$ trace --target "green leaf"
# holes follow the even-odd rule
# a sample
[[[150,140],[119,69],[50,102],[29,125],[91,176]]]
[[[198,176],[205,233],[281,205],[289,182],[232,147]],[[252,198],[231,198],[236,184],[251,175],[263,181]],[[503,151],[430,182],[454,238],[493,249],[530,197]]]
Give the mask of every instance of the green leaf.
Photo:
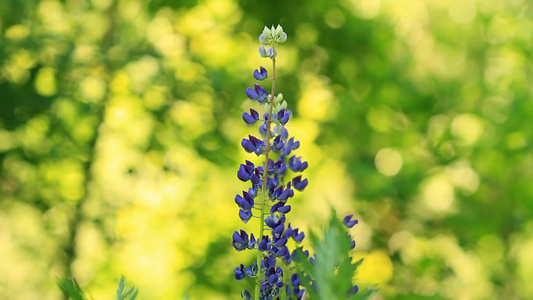
[[[81,288],[75,279],[59,279],[57,283],[60,288],[65,295],[74,300],[84,300],[86,299],[84,294]]]
[[[124,276],[122,274],[117,290],[117,295],[116,299],[119,300],[133,300],[137,297],[138,291],[139,290],[134,287],[130,287],[126,289],[126,285]]]
[[[296,256],[294,262],[298,270],[301,282],[307,291],[308,299],[326,299],[330,300],[341,299],[366,299],[374,293],[374,290],[362,292],[360,290],[357,294],[350,296],[348,294],[352,287],[352,279],[358,267],[362,263],[362,259],[354,263],[350,255],[351,245],[351,239],[343,222],[338,219],[334,211],[332,211],[332,216],[328,224],[323,231],[322,238],[311,232],[309,236],[312,245],[315,251],[316,264],[312,264],[304,254],[301,248],[296,250]],[[305,276],[310,275],[311,279]]]

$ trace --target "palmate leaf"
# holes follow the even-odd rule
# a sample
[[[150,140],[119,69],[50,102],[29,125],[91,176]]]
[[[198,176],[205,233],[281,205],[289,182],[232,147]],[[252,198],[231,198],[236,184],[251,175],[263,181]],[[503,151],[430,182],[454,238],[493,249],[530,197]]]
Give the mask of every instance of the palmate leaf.
[[[351,245],[351,238],[347,235],[347,230],[343,223],[337,218],[335,212],[332,212],[332,217],[327,227],[325,228],[321,239],[315,234],[311,233],[309,237],[315,251],[316,263],[313,264],[307,259],[300,248],[296,250],[296,258],[295,262],[299,271],[300,280],[307,291],[308,299],[325,299],[329,300],[344,299],[366,299],[372,295],[374,291],[359,292],[354,295],[348,295],[353,285],[352,280],[358,266],[362,263],[362,259],[352,264],[352,259],[350,255]]]

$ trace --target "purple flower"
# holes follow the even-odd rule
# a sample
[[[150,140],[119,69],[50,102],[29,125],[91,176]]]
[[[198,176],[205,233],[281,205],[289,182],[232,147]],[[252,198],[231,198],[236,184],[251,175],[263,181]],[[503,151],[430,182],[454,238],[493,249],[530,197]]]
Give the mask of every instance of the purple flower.
[[[265,235],[264,235],[261,241],[258,246],[259,250],[264,251],[268,251],[271,247],[271,241],[269,237]]]
[[[259,48],[259,53],[261,57],[268,57],[268,54],[264,45],[261,45]]]
[[[303,191],[307,185],[308,184],[308,180],[306,179],[302,180],[301,178],[302,176],[300,175],[294,178],[293,177],[292,183],[295,189],[296,189],[299,191]]]
[[[259,53],[261,57],[265,57],[274,58],[276,55],[277,57],[277,51],[275,51],[273,47],[269,47],[268,50],[266,49],[264,45],[263,45],[259,47]]]
[[[240,209],[239,212],[239,216],[243,222],[244,223],[246,224],[251,218],[252,216],[252,212],[250,211],[246,211],[242,209]]]
[[[353,295],[357,293],[359,289],[358,285],[355,285],[350,289],[349,294],[349,295]]]
[[[245,211],[250,211],[254,204],[254,200],[253,199],[250,195],[249,193],[243,192],[244,197],[237,195],[235,197],[235,201],[240,208]]]
[[[267,75],[267,70],[262,66],[261,65],[259,70],[256,69],[253,74],[254,78],[259,81],[261,81],[267,78],[268,74]]]
[[[349,228],[351,228],[358,223],[358,221],[357,219],[351,220],[353,216],[353,214],[351,214],[344,217],[343,221],[345,225]]]
[[[277,118],[282,125],[285,125],[289,120],[291,115],[291,111],[290,110],[282,109],[277,114]]]
[[[259,103],[262,104],[268,95],[265,89],[259,85],[258,84],[254,84],[254,89],[253,89],[249,87],[246,90],[246,94],[250,99],[254,100],[258,100]]]
[[[301,162],[301,157],[297,157],[293,155],[289,160],[289,167],[295,172],[301,172],[305,170],[308,166],[308,163],[306,162]]]
[[[240,264],[240,267],[236,267],[235,270],[235,276],[236,280],[240,281],[241,280],[245,278],[246,276],[245,270],[245,266],[242,264]]]
[[[244,148],[246,152],[251,153],[255,151],[256,149],[254,145],[251,141],[247,139],[243,139],[241,142],[242,147]]]
[[[271,209],[271,213],[279,212],[280,213],[285,214],[291,211],[291,206],[289,205],[285,205],[285,203],[281,202],[279,202],[274,205],[273,205]]]
[[[272,233],[275,238],[279,238],[283,232],[284,230],[284,225],[282,221],[280,224],[276,226],[272,229]],[[284,218],[283,216],[283,220],[284,222]]]
[[[284,145],[284,141],[281,139],[281,135],[279,135],[274,138],[272,145],[273,151],[278,152],[282,150]]]
[[[241,146],[249,153],[255,152],[254,153],[258,156],[263,153],[264,149],[263,148],[265,147],[263,141],[251,135],[249,135],[249,139],[243,139],[241,142]]]
[[[279,249],[285,246],[288,240],[286,236],[283,236],[281,237],[274,242],[274,246]]]
[[[247,164],[241,164],[237,173],[237,176],[240,180],[245,182],[251,179],[251,176],[253,176],[255,168],[253,163],[247,160],[244,162]]]
[[[234,233],[232,237],[233,239],[232,244],[237,251],[241,251],[247,248],[248,240],[248,235],[245,231],[241,230],[240,229],[240,233],[236,231]]]
[[[259,115],[257,111],[251,108],[250,109],[250,114],[246,113],[248,112],[243,113],[243,115],[242,117],[246,124],[247,123],[249,125],[253,125],[259,119]]]

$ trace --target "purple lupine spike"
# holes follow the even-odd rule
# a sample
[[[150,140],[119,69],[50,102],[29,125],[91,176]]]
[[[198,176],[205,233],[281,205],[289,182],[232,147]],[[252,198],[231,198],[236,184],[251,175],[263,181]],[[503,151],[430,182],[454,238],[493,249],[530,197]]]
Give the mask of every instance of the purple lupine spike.
[[[253,74],[254,78],[259,81],[261,81],[267,78],[268,74],[267,75],[267,70],[262,66],[261,65],[259,70],[256,69]]]
[[[353,214],[351,214],[344,217],[343,221],[345,225],[349,228],[351,228],[358,223],[358,221],[357,219],[351,220],[353,216]]]

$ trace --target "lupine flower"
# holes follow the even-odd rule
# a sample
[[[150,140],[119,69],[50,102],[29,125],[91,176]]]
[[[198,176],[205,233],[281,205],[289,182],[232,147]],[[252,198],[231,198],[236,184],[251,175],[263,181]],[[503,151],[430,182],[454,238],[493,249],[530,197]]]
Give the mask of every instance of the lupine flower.
[[[351,228],[358,223],[358,221],[357,219],[351,220],[351,219],[353,216],[353,214],[351,214],[344,217],[343,221],[345,225],[349,228]]]
[[[359,289],[358,285],[354,285],[349,292],[349,295],[354,295]]]
[[[307,162],[303,162],[301,161],[301,157],[292,156],[289,160],[289,166],[292,171],[297,172],[301,172],[305,170],[308,166],[308,164]]]
[[[293,178],[292,183],[295,189],[296,189],[299,191],[303,191],[307,185],[308,184],[308,180],[307,179],[301,180],[302,175],[296,176],[298,177]]]
[[[248,112],[243,113],[242,119],[249,125],[254,125],[259,118],[259,115],[257,111],[251,108],[250,109],[250,114],[246,113]]]
[[[285,125],[289,120],[291,113],[291,111],[289,110],[283,109],[279,111],[277,115],[277,119],[279,120],[282,125]]]
[[[242,264],[240,264],[240,267],[236,267],[235,270],[235,276],[236,280],[241,280],[245,278],[246,276],[245,266]]]
[[[261,66],[259,70],[256,69],[253,74],[254,78],[259,81],[261,81],[267,78],[268,74],[266,69],[262,66]]]
[[[249,87],[245,91],[249,99],[256,100],[266,108],[262,120],[259,113],[253,109],[243,113],[242,118],[247,125],[255,125],[260,119],[259,132],[263,139],[251,135],[241,140],[241,145],[246,152],[266,157],[262,163],[257,165],[248,160],[239,166],[237,176],[241,181],[252,183],[249,190],[235,196],[235,201],[239,208],[238,216],[245,223],[255,216],[262,222],[259,226],[260,232],[258,239],[242,230],[234,232],[231,243],[238,252],[247,249],[258,251],[257,262],[248,268],[242,264],[234,270],[237,281],[247,277],[256,277],[256,294],[259,299],[276,299],[281,291],[285,290],[290,299],[301,299],[305,293],[299,280],[291,280],[291,286],[284,289],[283,272],[280,263],[290,264],[293,259],[286,242],[291,238],[299,244],[305,238],[304,233],[290,227],[286,228],[286,216],[292,209],[291,205],[287,204],[294,195],[294,190],[302,191],[309,183],[299,175],[291,180],[285,177],[289,168],[295,172],[302,172],[307,168],[308,164],[295,155],[289,156],[291,152],[299,148],[300,144],[294,137],[289,138],[289,131],[284,127],[290,120],[292,115],[282,94],[269,96],[265,88],[255,83],[253,88]],[[276,46],[286,41],[287,37],[280,25],[269,28],[265,27],[259,38],[262,44],[259,49],[260,56],[271,58],[275,71]],[[262,66],[253,72],[253,77],[259,81],[268,79],[267,69]],[[245,289],[241,295],[242,299],[251,299],[250,293]],[[268,156],[272,154],[278,158],[273,159]],[[276,77],[274,73],[270,79],[275,80]],[[257,200],[257,195],[262,195]]]
[[[257,84],[254,84],[254,89],[253,89],[249,87],[246,90],[246,94],[250,99],[254,100],[258,100],[259,103],[262,104],[268,95],[265,89],[261,86]]]
[[[249,291],[245,289],[241,294],[241,300],[252,300],[252,296]]]
[[[233,241],[232,243],[235,248],[237,251],[241,251],[247,248],[248,240],[248,235],[245,231],[241,230],[240,229],[240,233],[236,231],[234,232],[233,237]]]

